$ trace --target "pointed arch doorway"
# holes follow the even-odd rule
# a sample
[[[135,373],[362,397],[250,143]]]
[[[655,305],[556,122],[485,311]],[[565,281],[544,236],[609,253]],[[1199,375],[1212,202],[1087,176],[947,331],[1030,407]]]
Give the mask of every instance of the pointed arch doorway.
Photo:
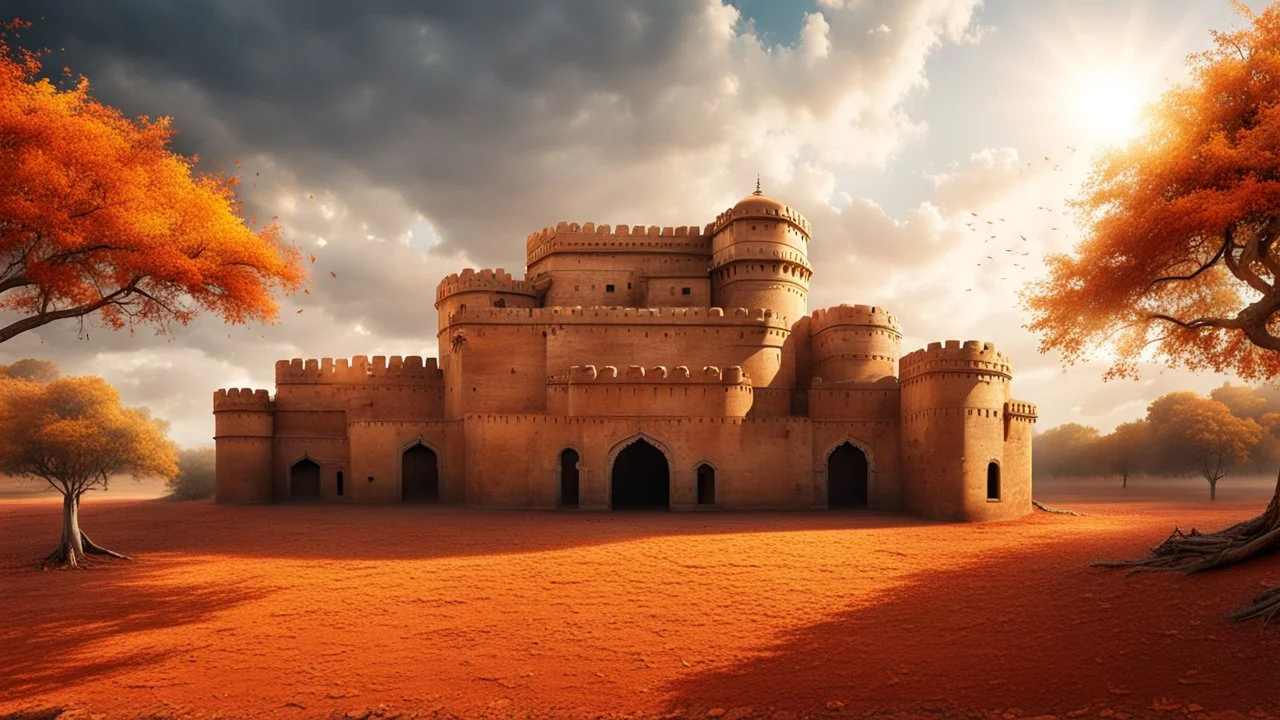
[[[867,507],[869,498],[869,461],[863,450],[846,441],[833,450],[828,457],[827,464],[828,508],[847,507]]]
[[[402,470],[401,474],[402,503],[433,503],[439,501],[439,480],[438,457],[434,451],[419,442],[406,449],[402,454]]]
[[[632,442],[620,451],[614,459],[611,474],[611,509],[617,510],[636,509],[670,509],[670,471],[666,455],[657,447],[642,438]]]

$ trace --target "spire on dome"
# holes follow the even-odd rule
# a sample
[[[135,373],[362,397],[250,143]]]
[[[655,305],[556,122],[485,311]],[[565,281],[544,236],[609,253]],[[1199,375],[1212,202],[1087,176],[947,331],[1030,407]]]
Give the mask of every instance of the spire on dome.
[[[761,188],[760,177],[757,173],[757,178],[755,191],[751,194],[756,195],[763,195]]]

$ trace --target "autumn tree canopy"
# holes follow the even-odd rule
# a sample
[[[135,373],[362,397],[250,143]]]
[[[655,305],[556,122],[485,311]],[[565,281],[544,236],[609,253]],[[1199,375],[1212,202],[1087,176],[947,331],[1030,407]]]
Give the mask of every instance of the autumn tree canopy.
[[[1113,376],[1131,375],[1148,351],[1191,369],[1234,372],[1245,378],[1270,378],[1280,373],[1280,222],[1280,30],[1280,5],[1271,5],[1241,31],[1214,33],[1214,48],[1191,58],[1192,83],[1171,90],[1145,112],[1148,125],[1138,139],[1099,158],[1073,207],[1089,232],[1073,253],[1047,259],[1048,275],[1025,292],[1024,300],[1033,317],[1029,327],[1041,336],[1041,351],[1060,351],[1068,364],[1080,360],[1097,346],[1109,346],[1115,359],[1110,371]]]
[[[1148,411],[1147,423],[1159,449],[1158,456],[1164,461],[1166,470],[1191,472],[1203,476],[1210,486],[1210,500],[1216,499],[1216,487],[1219,481],[1234,469],[1248,462],[1255,446],[1264,438],[1265,430],[1253,419],[1236,417],[1224,403],[1189,392],[1177,392],[1168,394],[1153,402]]]
[[[118,392],[99,376],[61,378],[45,384],[0,376],[0,473],[37,479],[47,483],[63,495],[63,530],[61,542],[47,560],[61,565],[76,566],[84,560],[86,553],[116,554],[94,545],[79,528],[78,517],[81,497],[90,490],[103,487],[114,474],[170,478],[177,473],[177,446],[166,437],[168,423],[152,418],[146,410],[122,407]]]
[[[306,277],[299,250],[282,240],[279,226],[273,222],[255,232],[242,218],[234,177],[194,172],[197,159],[178,155],[168,148],[174,130],[168,117],[131,119],[91,97],[86,79],[65,90],[40,77],[40,62],[33,53],[14,50],[0,33],[0,310],[18,318],[0,325],[0,342],[56,320],[95,315],[115,330],[144,323],[163,329],[173,322],[186,324],[201,310],[215,312],[228,322],[269,321],[277,316],[276,291],[295,291]],[[9,23],[10,32],[25,24]]]

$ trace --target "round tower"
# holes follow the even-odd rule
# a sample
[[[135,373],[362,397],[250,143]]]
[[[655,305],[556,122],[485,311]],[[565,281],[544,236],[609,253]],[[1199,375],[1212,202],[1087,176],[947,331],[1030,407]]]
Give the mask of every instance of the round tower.
[[[842,305],[832,308],[816,310],[811,316],[810,325],[813,370],[811,376],[822,379],[824,383],[841,382],[872,383],[896,377],[901,337],[901,330],[897,318],[883,308],[865,305]]]
[[[959,521],[995,521],[1023,516],[1031,511],[1029,474],[1005,471],[1006,445],[1009,418],[1004,417],[1011,394],[1012,367],[1008,359],[990,343],[949,340],[903,356],[900,369],[903,478],[903,501],[909,511],[931,519]],[[1020,466],[1022,458],[1009,458]]]
[[[456,313],[465,309],[496,308],[530,308],[538,306],[532,283],[514,278],[501,267],[495,270],[485,269],[480,270],[466,269],[460,273],[449,275],[440,282],[437,288],[435,305],[439,315],[438,329],[450,326],[449,318]]]
[[[268,503],[273,501],[272,476],[273,448],[273,406],[267,390],[237,389],[215,390],[213,401],[213,412],[215,419],[215,497],[217,502],[242,503]]]
[[[808,221],[797,211],[762,193],[757,182],[757,190],[717,217],[712,227],[712,305],[725,308],[767,308],[784,317],[792,325],[807,314],[807,298],[812,269],[806,256],[811,231]]]

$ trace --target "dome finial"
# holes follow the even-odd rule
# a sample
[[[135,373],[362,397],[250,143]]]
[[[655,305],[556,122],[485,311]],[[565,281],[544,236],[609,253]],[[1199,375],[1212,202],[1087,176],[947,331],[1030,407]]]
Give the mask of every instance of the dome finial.
[[[760,180],[760,176],[761,175],[757,174],[757,178],[755,191],[751,194],[756,195],[762,195]]]

